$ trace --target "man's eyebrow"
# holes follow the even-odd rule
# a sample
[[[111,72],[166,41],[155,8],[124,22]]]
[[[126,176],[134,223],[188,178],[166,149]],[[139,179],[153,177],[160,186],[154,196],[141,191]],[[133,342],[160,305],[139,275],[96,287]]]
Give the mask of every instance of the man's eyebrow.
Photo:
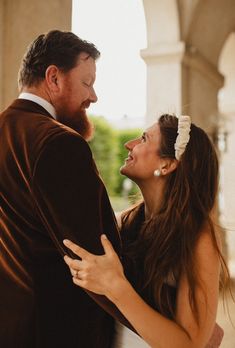
[[[83,76],[87,78],[93,79],[93,78],[92,74],[88,73]]]
[[[84,79],[90,79],[88,80],[92,83],[94,83],[95,79],[95,78],[92,74],[88,73],[89,74],[84,75]]]

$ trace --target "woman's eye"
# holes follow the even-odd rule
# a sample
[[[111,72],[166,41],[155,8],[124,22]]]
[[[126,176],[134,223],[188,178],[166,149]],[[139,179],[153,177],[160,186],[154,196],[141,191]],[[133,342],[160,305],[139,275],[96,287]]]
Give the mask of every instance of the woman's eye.
[[[146,141],[146,139],[145,135],[142,135],[141,137],[141,141],[144,142]]]

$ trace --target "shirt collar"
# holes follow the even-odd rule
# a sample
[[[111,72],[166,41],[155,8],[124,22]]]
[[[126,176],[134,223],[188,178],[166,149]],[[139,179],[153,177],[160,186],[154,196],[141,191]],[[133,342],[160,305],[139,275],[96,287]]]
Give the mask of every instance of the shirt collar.
[[[24,99],[32,101],[38,104],[44,108],[52,117],[56,119],[56,111],[52,104],[49,103],[49,102],[42,98],[34,94],[26,92],[21,92],[18,98],[20,99]]]

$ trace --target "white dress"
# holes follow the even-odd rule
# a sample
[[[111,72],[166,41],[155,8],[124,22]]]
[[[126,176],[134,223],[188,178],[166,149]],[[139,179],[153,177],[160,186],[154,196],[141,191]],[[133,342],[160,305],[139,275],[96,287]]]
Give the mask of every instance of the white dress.
[[[126,327],[120,323],[116,321],[115,327],[116,331],[115,340],[113,347],[114,348],[151,348],[142,338]]]
[[[126,327],[119,322],[117,320],[115,324],[115,329],[116,331],[114,343],[113,348],[151,348],[142,338]],[[174,287],[176,284],[175,278],[173,274],[174,273],[170,273],[167,278],[166,281],[167,284]]]

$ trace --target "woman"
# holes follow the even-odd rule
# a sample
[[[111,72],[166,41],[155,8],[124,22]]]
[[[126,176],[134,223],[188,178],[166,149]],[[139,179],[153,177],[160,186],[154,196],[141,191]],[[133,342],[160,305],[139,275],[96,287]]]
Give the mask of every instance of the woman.
[[[101,256],[93,255],[68,240],[63,243],[82,259],[73,260],[65,255],[65,261],[70,268],[75,284],[93,292],[104,295],[114,303],[131,324],[139,335],[132,334],[130,330],[119,325],[115,347],[151,347],[164,348],[205,347],[211,336],[215,324],[219,292],[220,275],[221,271],[225,282],[227,269],[220,251],[220,243],[212,219],[212,214],[215,203],[218,185],[218,160],[214,149],[208,137],[204,131],[191,123],[189,116],[180,116],[178,120],[175,116],[162,115],[157,123],[144,132],[141,138],[130,141],[125,145],[130,154],[120,172],[133,180],[139,186],[144,200],[121,215],[119,222],[123,244],[123,255],[122,264],[104,235],[101,239],[105,253]],[[133,340],[132,346],[127,341]]]

